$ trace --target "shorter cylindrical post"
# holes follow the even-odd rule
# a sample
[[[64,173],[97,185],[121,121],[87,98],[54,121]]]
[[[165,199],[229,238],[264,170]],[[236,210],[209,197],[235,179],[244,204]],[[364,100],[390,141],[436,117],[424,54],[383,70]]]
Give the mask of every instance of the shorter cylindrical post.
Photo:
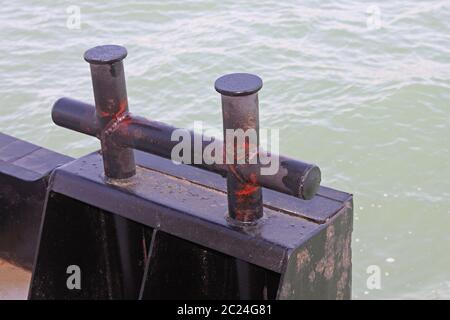
[[[229,216],[238,222],[251,223],[262,217],[263,211],[262,190],[257,180],[259,141],[259,119],[258,92],[262,86],[262,80],[255,75],[243,73],[236,73],[223,76],[216,80],[215,89],[221,94],[223,118],[225,161],[229,168],[227,176],[227,181]],[[248,180],[240,174],[242,167],[251,172]]]
[[[114,179],[124,179],[132,177],[136,172],[133,150],[125,146],[118,144],[109,133],[128,113],[128,103],[125,80],[123,64],[122,60],[127,56],[127,52],[124,47],[113,45],[106,45],[92,48],[85,52],[84,58],[90,65],[93,88],[95,100],[96,115],[100,129],[101,146],[105,173],[106,177]]]

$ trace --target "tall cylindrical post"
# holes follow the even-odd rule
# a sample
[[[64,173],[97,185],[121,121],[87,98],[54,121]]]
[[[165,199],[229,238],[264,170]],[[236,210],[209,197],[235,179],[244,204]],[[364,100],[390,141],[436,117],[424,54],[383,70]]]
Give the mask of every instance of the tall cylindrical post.
[[[105,45],[92,48],[85,52],[84,58],[90,65],[93,88],[95,100],[96,114],[97,119],[100,126],[100,136],[103,159],[104,164],[105,176],[112,179],[124,179],[132,177],[136,171],[133,150],[114,141],[110,134],[116,125],[128,115],[128,103],[123,64],[122,60],[127,56],[127,52],[125,48],[117,45]]]
[[[221,94],[224,132],[225,160],[229,168],[227,176],[228,204],[230,218],[243,223],[253,223],[263,216],[262,188],[257,182],[258,159],[259,143],[259,119],[258,92],[262,86],[262,80],[255,75],[244,73],[236,73],[223,76],[216,80],[215,89]],[[246,179],[240,172],[244,168],[251,171],[250,179]]]

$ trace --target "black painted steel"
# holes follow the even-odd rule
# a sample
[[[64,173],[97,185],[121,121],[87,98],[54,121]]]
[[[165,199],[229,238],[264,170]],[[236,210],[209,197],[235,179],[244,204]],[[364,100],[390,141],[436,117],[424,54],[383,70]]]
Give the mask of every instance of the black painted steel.
[[[88,104],[65,98],[59,99],[55,104],[52,111],[52,117],[55,124],[97,137],[101,140],[105,173],[106,177],[114,179],[124,179],[132,177],[135,173],[135,167],[132,148],[156,154],[171,159],[173,148],[179,141],[172,141],[172,134],[178,129],[166,124],[131,115],[128,110],[128,106],[123,65],[122,60],[128,55],[125,48],[113,45],[93,47],[85,53],[85,60],[90,63],[95,100],[95,113]],[[189,132],[193,151],[184,157],[189,158],[189,163],[221,174],[236,177],[228,179],[232,203],[237,203],[236,193],[251,193],[241,205],[243,214],[237,214],[237,208],[232,209],[231,215],[238,220],[252,221],[261,216],[260,203],[261,194],[260,187],[262,186],[305,199],[313,198],[319,187],[321,178],[320,169],[315,165],[280,156],[279,160],[280,166],[278,171],[269,175],[261,173],[261,169],[268,165],[261,164],[238,166],[227,165],[224,161],[211,163],[211,158],[205,159],[205,149],[215,140],[199,137],[201,144],[201,155],[195,147],[195,133]],[[254,75],[242,73],[220,77],[215,83],[215,87],[222,95],[225,128],[233,129],[254,128],[260,127],[256,122],[251,123],[258,112],[257,93],[262,86],[262,80]],[[244,105],[253,106],[251,115],[238,107],[226,115],[226,105],[232,106],[234,101]],[[258,140],[256,157],[260,157]]]
[[[167,159],[136,151],[137,174],[129,183],[105,182],[102,176],[102,156],[95,152],[54,171],[50,184],[50,193],[43,226],[39,252],[29,298],[39,299],[66,298],[70,299],[87,298],[140,299],[243,298],[283,299],[319,297],[330,298],[349,298],[351,279],[350,241],[351,233],[351,195],[323,187],[312,201],[306,201],[265,189],[264,216],[256,226],[239,229],[228,223],[227,210],[226,179],[210,172],[186,165],[177,165]],[[113,216],[135,226],[128,248],[133,252],[127,279],[124,275]],[[65,282],[68,276],[65,271],[68,265],[79,263],[84,273],[84,290],[68,290]],[[143,280],[138,286],[135,278]],[[278,196],[285,196],[277,204]],[[105,224],[100,222],[105,219],[111,222]]]
[[[37,247],[39,228],[50,174],[57,167],[74,159],[55,152],[50,151],[27,142],[0,133],[0,258],[27,269],[31,269]]]
[[[117,179],[124,179],[129,178],[135,174],[135,165],[132,150],[126,146],[119,145],[111,135],[111,133],[121,120],[128,115],[128,103],[123,64],[122,60],[126,57],[127,53],[126,49],[122,47],[113,45],[95,47],[85,52],[84,58],[90,65],[96,110],[96,117],[100,126],[100,131],[99,133],[101,142],[105,173],[108,178]]]
[[[262,79],[255,75],[247,73],[235,73],[231,74],[225,75],[216,80],[215,85],[215,89],[221,94],[225,96],[248,96],[256,93],[262,88],[263,84]]]
[[[147,256],[147,249],[152,230],[118,215],[106,213],[98,208],[90,206],[73,198],[56,193],[50,191],[45,212],[45,223],[40,236],[39,254],[35,263],[29,295],[29,299],[138,299]],[[129,254],[133,259],[124,264],[121,246],[121,239],[116,226],[118,221],[123,225],[127,226],[132,237],[127,236]],[[67,271],[70,266],[79,267],[81,284],[79,289],[70,289],[67,284],[70,275]]]
[[[179,142],[170,140],[173,132],[179,128],[160,122],[136,116],[129,116],[125,125],[118,125],[112,133],[115,140],[121,144],[170,159],[173,147]],[[320,169],[315,165],[279,155],[280,169],[273,175],[260,175],[261,170],[256,170],[256,179],[260,185],[273,190],[308,200],[313,198],[320,185],[321,176]],[[93,117],[95,110],[93,105],[68,98],[60,98],[54,105],[52,111],[52,119],[58,125],[75,131],[100,138],[100,129],[97,118]],[[215,163],[211,164],[198,164],[194,163],[194,153],[190,157],[192,165],[226,176],[229,168],[225,165]],[[195,150],[193,141],[195,136],[202,141],[202,154],[214,138],[202,137],[192,131],[188,131],[191,138],[191,150]],[[249,171],[245,168],[241,168],[241,175],[250,182],[250,176],[254,170]]]
[[[261,218],[263,214],[262,205],[262,190],[257,180],[257,174],[260,169],[258,156],[259,152],[259,109],[257,92],[262,86],[262,80],[255,75],[242,73],[225,75],[215,81],[215,89],[222,94],[223,133],[226,152],[226,162],[229,170],[227,176],[229,218],[245,223],[252,223]],[[246,170],[250,179],[245,179],[241,173]]]

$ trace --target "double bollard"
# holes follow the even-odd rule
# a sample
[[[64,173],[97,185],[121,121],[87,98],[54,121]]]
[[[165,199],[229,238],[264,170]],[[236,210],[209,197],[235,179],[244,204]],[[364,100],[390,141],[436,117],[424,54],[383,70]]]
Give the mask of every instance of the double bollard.
[[[321,177],[320,169],[315,165],[278,155],[279,169],[273,174],[261,174],[264,165],[259,162],[261,152],[259,144],[259,115],[258,92],[262,87],[262,81],[258,76],[245,73],[236,73],[223,76],[216,80],[215,88],[221,95],[223,119],[224,140],[223,147],[225,160],[220,162],[205,161],[202,156],[200,162],[194,160],[194,151],[190,156],[192,164],[227,177],[228,204],[230,221],[244,224],[255,224],[263,215],[263,204],[261,186],[306,200],[313,198],[319,188]],[[57,125],[100,138],[105,173],[105,177],[111,181],[129,179],[136,175],[136,167],[132,149],[136,149],[167,158],[171,157],[173,149],[177,142],[171,140],[173,132],[178,128],[159,122],[132,115],[129,111],[123,62],[128,53],[124,47],[113,45],[93,47],[85,53],[84,58],[90,65],[95,101],[95,106],[67,98],[61,98],[55,103],[52,113],[53,120]],[[245,140],[227,141],[226,131],[230,129],[256,132],[256,145]],[[192,141],[202,141],[202,155],[212,139],[200,137],[191,131]],[[239,159],[238,154],[245,154],[244,159]],[[228,158],[234,160],[230,164]]]

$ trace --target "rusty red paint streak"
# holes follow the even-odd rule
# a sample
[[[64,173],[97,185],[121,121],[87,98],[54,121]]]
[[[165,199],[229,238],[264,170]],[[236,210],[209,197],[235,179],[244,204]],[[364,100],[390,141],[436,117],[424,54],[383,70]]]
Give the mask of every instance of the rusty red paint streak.
[[[117,113],[113,114],[111,119],[108,124],[104,127],[103,132],[105,134],[112,134],[118,127],[122,125],[127,126],[131,123],[132,119],[130,114],[128,111],[128,103],[126,99],[125,99],[119,102],[119,109]]]
[[[113,113],[113,114],[110,112],[102,110],[102,108],[96,110],[97,114],[102,118],[106,118],[110,117],[114,119],[121,117],[121,115],[127,112],[128,112],[128,104],[127,99],[124,99],[119,102],[118,108],[117,112]]]
[[[126,99],[123,100],[119,102],[118,111],[113,115],[112,115],[114,122],[120,121],[124,114],[128,112],[127,110],[128,108],[128,103]]]
[[[250,196],[255,193],[258,189],[258,187],[257,185],[249,184],[244,184],[242,189],[235,191],[235,195],[239,197],[246,197]]]
[[[101,111],[97,110],[96,112],[98,113],[100,117],[105,118],[110,116],[110,114],[108,112],[100,110]]]
[[[119,115],[126,112],[128,108],[128,103],[126,99],[123,99],[125,100],[120,101],[119,105],[119,109],[117,113],[117,115]]]

